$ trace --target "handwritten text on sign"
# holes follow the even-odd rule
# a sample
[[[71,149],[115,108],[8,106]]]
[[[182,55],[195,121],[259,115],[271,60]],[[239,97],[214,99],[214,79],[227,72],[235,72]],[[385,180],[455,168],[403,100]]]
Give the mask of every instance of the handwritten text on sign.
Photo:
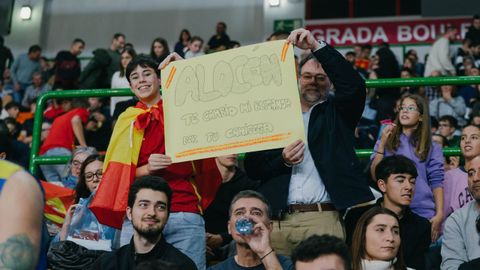
[[[166,154],[172,157],[173,162],[179,162],[236,153],[256,151],[283,147],[298,139],[304,139],[304,130],[300,106],[292,46],[282,41],[276,41],[253,45],[191,59],[174,62],[162,71],[162,84],[164,102]]]

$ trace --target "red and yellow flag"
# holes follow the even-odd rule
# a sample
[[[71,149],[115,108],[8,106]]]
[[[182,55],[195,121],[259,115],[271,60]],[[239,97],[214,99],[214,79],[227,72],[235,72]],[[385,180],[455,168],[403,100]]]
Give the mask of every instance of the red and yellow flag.
[[[68,209],[74,202],[75,196],[75,190],[70,189],[46,182],[47,181],[41,181],[41,183],[45,193],[45,199],[44,214],[45,218],[49,220],[53,223],[60,227],[61,227],[64,221],[65,216]]]
[[[102,180],[92,201],[89,207],[95,215],[99,222],[108,226],[120,229],[126,212],[129,188],[134,179],[140,150],[143,138],[143,131],[134,127],[135,120],[139,115],[148,111],[140,108],[131,107],[121,114],[115,125],[115,128],[111,137],[105,158]]]

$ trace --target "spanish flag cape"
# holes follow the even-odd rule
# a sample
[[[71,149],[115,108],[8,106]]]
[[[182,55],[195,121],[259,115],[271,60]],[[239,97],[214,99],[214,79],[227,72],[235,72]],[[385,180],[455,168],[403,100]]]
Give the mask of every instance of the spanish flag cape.
[[[144,130],[152,117],[163,120],[163,115],[157,104],[150,108],[144,109],[135,107],[131,107],[121,114],[117,121],[106,153],[103,170],[103,176],[96,194],[89,207],[98,219],[100,223],[116,228],[120,229],[122,226],[127,206],[129,188],[134,180],[141,146],[143,140]],[[195,186],[199,200],[199,205],[203,210],[212,202],[218,189],[222,182],[221,176],[213,159],[192,161],[193,170],[195,175]]]

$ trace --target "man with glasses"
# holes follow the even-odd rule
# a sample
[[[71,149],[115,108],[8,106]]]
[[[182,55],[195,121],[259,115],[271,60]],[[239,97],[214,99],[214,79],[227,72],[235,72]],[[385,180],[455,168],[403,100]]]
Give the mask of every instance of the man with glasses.
[[[313,234],[328,234],[344,238],[344,228],[339,211],[360,203],[372,200],[373,197],[367,183],[363,178],[359,162],[354,151],[354,130],[362,114],[365,102],[366,92],[364,81],[340,53],[324,42],[317,42],[311,33],[303,28],[293,31],[287,40],[298,47],[313,52],[299,63],[299,92],[307,142],[298,140],[283,149],[278,149],[247,154],[245,164],[247,174],[253,179],[262,181],[261,191],[272,205],[273,218],[279,221],[274,223],[272,235],[272,245],[279,254],[289,255],[296,245]]]
[[[467,163],[465,167],[468,175],[468,189],[470,194],[474,199],[465,206],[453,212],[448,218],[445,223],[443,239],[441,252],[442,256],[441,270],[460,269],[460,270],[471,269],[480,269],[480,156],[477,156]]]

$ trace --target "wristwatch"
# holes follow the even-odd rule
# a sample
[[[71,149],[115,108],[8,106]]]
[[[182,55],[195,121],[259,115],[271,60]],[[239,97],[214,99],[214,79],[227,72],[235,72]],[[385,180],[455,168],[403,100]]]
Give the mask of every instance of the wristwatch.
[[[327,44],[324,40],[318,40],[319,44],[319,46],[315,51],[319,50],[328,45]]]

